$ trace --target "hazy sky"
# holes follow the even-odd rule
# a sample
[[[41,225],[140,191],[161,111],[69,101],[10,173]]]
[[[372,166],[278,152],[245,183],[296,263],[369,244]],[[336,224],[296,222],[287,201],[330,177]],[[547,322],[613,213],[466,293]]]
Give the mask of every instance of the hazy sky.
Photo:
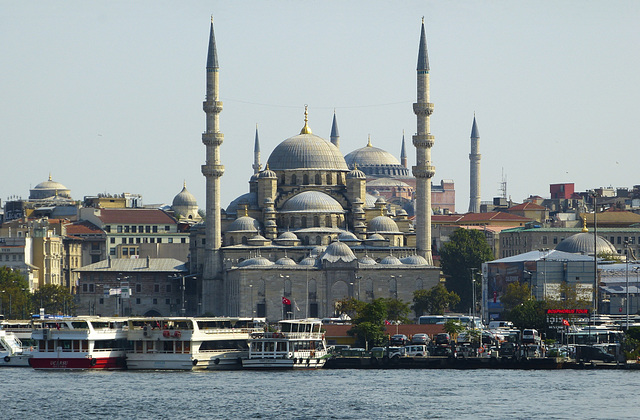
[[[303,125],[304,103],[309,105],[309,124],[314,133],[328,140],[334,108],[337,114],[343,154],[366,145],[369,134],[373,144],[399,156],[403,129],[406,135],[410,165],[415,163],[415,150],[410,142],[417,123],[411,107],[416,97],[416,67],[421,16],[425,18],[431,73],[431,100],[435,105],[430,127],[436,141],[432,152],[437,184],[442,178],[455,180],[457,211],[466,212],[469,200],[469,136],[475,111],[480,133],[482,201],[497,196],[503,170],[509,196],[518,202],[532,194],[548,197],[550,183],[574,182],[578,191],[601,186],[628,186],[640,183],[636,170],[640,107],[640,1],[211,1],[4,1],[0,2],[0,138],[2,142],[0,170],[0,200],[14,194],[26,198],[30,189],[49,176],[68,187],[75,199],[102,193],[142,193],[145,203],[170,203],[185,181],[203,209],[206,185],[200,170],[206,150],[200,139],[204,128],[205,67],[210,17],[213,13],[218,52],[222,101],[221,130],[226,137],[221,152],[226,171],[222,179],[222,205],[248,190],[255,128],[258,123],[263,164],[276,144],[298,133]]]

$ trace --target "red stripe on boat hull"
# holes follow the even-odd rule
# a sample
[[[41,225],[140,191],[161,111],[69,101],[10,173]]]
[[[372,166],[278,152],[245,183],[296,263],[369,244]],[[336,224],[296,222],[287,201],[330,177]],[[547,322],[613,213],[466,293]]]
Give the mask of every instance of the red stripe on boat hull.
[[[29,360],[29,365],[35,369],[124,369],[126,365],[124,357],[115,357],[95,358],[91,359],[87,358],[42,358],[32,357]]]

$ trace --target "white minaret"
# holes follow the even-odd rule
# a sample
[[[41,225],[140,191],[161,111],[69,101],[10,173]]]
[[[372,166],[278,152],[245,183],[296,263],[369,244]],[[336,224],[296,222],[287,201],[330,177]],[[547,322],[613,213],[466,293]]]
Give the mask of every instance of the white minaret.
[[[334,112],[332,125],[330,137],[330,141],[339,149],[340,146],[339,141],[340,136],[339,134],[336,115],[335,109],[334,108]]]
[[[429,102],[429,63],[427,51],[427,45],[423,17],[422,22],[417,69],[417,102],[412,105],[417,118],[417,131],[413,138],[413,143],[416,148],[416,165],[412,168],[416,181],[416,210],[415,225],[417,253],[425,258],[429,264],[433,264],[431,249],[431,179],[435,174],[435,168],[431,163],[431,149],[434,143],[434,136],[430,134],[430,117],[435,106]]]
[[[216,293],[212,284],[207,282],[216,279],[221,279],[222,269],[222,263],[220,254],[221,240],[221,219],[220,178],[224,172],[224,166],[220,164],[220,149],[224,136],[220,131],[219,116],[224,105],[219,99],[219,70],[212,17],[210,32],[206,70],[206,99],[203,103],[203,109],[206,114],[206,130],[202,135],[202,141],[206,147],[206,157],[205,164],[200,168],[206,180],[206,216],[205,239],[205,250],[203,274],[203,300],[207,298],[206,305],[203,301],[203,311],[211,311],[214,303],[210,300]]]
[[[481,155],[479,152],[479,147],[480,137],[476,122],[475,113],[474,116],[471,134],[471,151],[469,155],[470,165],[470,199],[468,212],[473,213],[479,213],[481,200],[480,197],[480,165]]]
[[[255,139],[254,142],[254,162],[252,166],[254,173],[255,174],[259,173],[262,169],[262,166],[260,161],[261,157],[260,149],[258,131],[258,127],[256,123]]]

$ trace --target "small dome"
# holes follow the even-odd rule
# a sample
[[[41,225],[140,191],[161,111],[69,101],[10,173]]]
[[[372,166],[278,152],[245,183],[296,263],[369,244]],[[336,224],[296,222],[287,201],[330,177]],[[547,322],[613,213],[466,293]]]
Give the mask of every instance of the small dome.
[[[258,232],[260,228],[260,223],[255,219],[251,217],[247,216],[243,216],[238,218],[230,224],[226,231],[227,232],[236,232],[245,231]]]
[[[407,216],[407,214],[406,210],[402,209],[399,209],[398,211],[397,209],[396,216]]]
[[[285,202],[281,209],[281,212],[296,212],[300,213],[304,212],[311,213],[331,213],[344,212],[344,210],[338,201],[326,194],[318,191],[306,191],[296,195]]]
[[[292,259],[288,257],[284,257],[279,259],[275,262],[276,265],[283,266],[293,266],[297,265],[295,261]]]
[[[310,256],[315,257],[317,257],[321,255],[327,248],[326,246],[317,246],[312,249],[310,253]]]
[[[255,173],[250,177],[250,183],[256,182],[259,177],[259,174]]]
[[[259,173],[259,178],[262,179],[277,179],[277,176],[275,172],[269,169],[268,165],[267,164],[267,168],[263,171]]]
[[[257,193],[245,193],[232,201],[227,208],[226,211],[227,214],[236,214],[240,204],[248,204],[250,208],[257,208],[258,204]]]
[[[382,149],[372,146],[370,142],[366,146],[355,150],[346,155],[344,159],[349,167],[354,167],[356,164],[358,167],[387,165],[394,166],[401,166],[397,158],[390,153]]]
[[[380,261],[380,264],[387,265],[402,265],[402,263],[397,257],[390,255]]]
[[[251,241],[266,241],[266,238],[263,236],[259,234],[257,234],[250,238]]]
[[[52,181],[51,177],[49,177],[49,179],[38,184],[34,187],[34,190],[66,190],[67,188],[62,184],[58,182]]]
[[[275,148],[268,159],[268,165],[272,170],[277,171],[296,169],[312,169],[333,170],[348,171],[349,169],[342,154],[336,146],[316,135],[305,133],[286,139]]]
[[[427,260],[423,257],[418,255],[411,255],[400,260],[403,264],[412,265],[429,265]]]
[[[578,253],[588,255],[594,253],[594,240],[593,233],[587,232],[581,232],[565,239],[556,246],[555,250],[571,253]],[[606,254],[619,254],[613,244],[607,240],[599,236],[596,238],[597,244],[597,255]]]
[[[354,233],[348,231],[344,231],[346,232],[342,232],[338,237],[338,240],[343,241],[357,241],[359,240]]]
[[[274,263],[263,257],[255,257],[243,261],[237,266],[239,267],[260,266],[270,266],[274,264]]]
[[[385,241],[385,238],[381,235],[377,233],[373,233],[375,234],[369,235],[368,239],[370,240],[377,241]]]
[[[314,266],[318,263],[317,262],[316,258],[309,256],[300,261],[299,265],[302,266]]]
[[[399,228],[394,220],[387,216],[377,216],[370,221],[368,225],[368,232],[391,232],[395,233],[399,232]]]
[[[288,232],[283,232],[282,234],[278,236],[277,240],[296,240],[299,238],[292,232],[286,231]]]
[[[356,168],[357,169],[354,169],[347,174],[347,179],[366,179],[366,177],[365,173]]]
[[[383,196],[378,196],[375,202],[377,204],[386,204],[386,201],[384,197]],[[379,192],[376,191],[378,194],[379,195]]]
[[[326,250],[321,259],[324,261],[334,262],[341,261],[346,262],[350,262],[357,259],[353,252],[349,247],[349,246],[342,242],[336,241],[327,246]]]
[[[377,264],[375,260],[372,258],[368,256],[365,256],[359,260],[359,263],[363,265],[373,265]]]
[[[185,184],[181,192],[176,195],[173,200],[172,204],[172,208],[181,207],[192,207],[197,206],[197,202],[195,196],[188,191]]]

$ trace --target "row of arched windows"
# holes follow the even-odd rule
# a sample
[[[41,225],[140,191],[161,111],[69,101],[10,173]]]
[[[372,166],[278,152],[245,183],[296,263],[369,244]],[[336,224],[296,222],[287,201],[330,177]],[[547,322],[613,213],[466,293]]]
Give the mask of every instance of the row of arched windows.
[[[324,177],[325,184],[323,184],[323,176],[317,172],[315,175],[305,174],[300,177],[296,174],[292,174],[287,184],[286,174],[282,174],[280,180],[280,185],[313,185],[311,184],[319,185],[334,185],[334,180],[333,173],[327,173]],[[336,173],[336,180],[335,184],[344,184],[344,174],[340,173]]]

